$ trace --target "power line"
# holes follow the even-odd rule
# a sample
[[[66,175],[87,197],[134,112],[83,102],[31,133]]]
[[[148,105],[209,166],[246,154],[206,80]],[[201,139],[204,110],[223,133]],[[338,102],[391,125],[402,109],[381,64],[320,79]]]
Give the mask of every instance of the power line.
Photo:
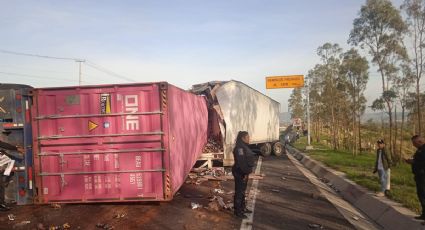
[[[0,64],[0,67],[2,67],[10,69],[15,69],[36,71],[45,72],[53,73],[64,74],[74,74],[73,72],[69,72],[59,71],[43,69],[28,67],[24,67],[20,66],[12,65],[7,64],[7,65]]]
[[[90,61],[86,60],[85,64],[97,70],[105,73],[115,77],[118,78],[131,82],[136,82],[135,80],[118,74],[107,69]]]
[[[24,56],[34,57],[50,59],[64,60],[77,61],[81,61],[82,59],[75,58],[63,57],[48,56],[46,55],[32,54],[19,52],[11,51],[0,49],[0,52],[3,53],[15,55]]]
[[[74,82],[77,80],[62,78],[56,78],[41,76],[25,74],[9,72],[6,72],[0,71],[0,74],[7,75],[19,76],[22,77],[27,78],[44,79],[54,80],[59,81]],[[88,82],[84,81],[84,82],[89,83],[91,82]]]
[[[0,49],[0,53],[4,53],[13,55],[26,56],[40,58],[52,59],[61,60],[65,60],[74,61],[79,63],[79,74],[80,78],[79,81],[81,81],[81,63],[85,63],[86,65],[95,69],[99,71],[107,74],[117,78],[125,80],[131,82],[136,82],[135,80],[121,75],[107,69],[106,68],[87,60],[79,58],[59,57],[53,56],[34,54],[12,51]]]

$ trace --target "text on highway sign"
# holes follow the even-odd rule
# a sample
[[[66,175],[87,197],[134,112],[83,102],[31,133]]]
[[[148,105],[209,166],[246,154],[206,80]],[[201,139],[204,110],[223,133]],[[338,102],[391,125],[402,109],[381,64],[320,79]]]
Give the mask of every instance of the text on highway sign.
[[[276,76],[266,77],[266,89],[286,88],[294,88],[303,87],[304,85],[304,76],[302,75],[291,75],[287,76]]]

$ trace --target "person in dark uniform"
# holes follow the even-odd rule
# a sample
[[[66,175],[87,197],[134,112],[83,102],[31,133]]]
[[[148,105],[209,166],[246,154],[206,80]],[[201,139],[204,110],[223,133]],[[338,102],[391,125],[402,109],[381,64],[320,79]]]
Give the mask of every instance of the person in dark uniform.
[[[422,209],[422,214],[414,218],[416,219],[425,220],[425,142],[424,138],[419,135],[416,135],[411,138],[412,143],[417,149],[413,157],[409,159],[405,159],[406,163],[411,164],[412,168],[412,172],[413,172],[416,185],[418,199],[419,199]]]
[[[7,184],[6,179],[8,179],[4,175],[4,173],[5,165],[0,165],[0,211],[7,211],[11,208],[7,206],[5,200],[5,191]],[[15,151],[21,153],[25,152],[24,151],[22,147],[16,146],[10,144],[2,141],[0,141],[0,156],[6,155],[7,158],[16,159],[22,159],[23,157],[16,154],[10,153],[5,150]]]
[[[243,219],[248,217],[243,213],[252,213],[252,211],[246,208],[245,194],[247,187],[249,174],[251,173],[254,166],[254,154],[248,146],[250,139],[248,132],[244,131],[240,131],[237,136],[236,145],[233,151],[234,160],[234,164],[232,168],[232,173],[234,177],[235,183],[234,208],[234,214],[239,218]]]

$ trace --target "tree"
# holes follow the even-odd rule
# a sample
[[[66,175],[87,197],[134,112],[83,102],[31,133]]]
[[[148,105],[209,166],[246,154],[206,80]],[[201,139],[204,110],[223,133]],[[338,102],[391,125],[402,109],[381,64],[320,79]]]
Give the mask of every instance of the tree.
[[[324,88],[322,96],[326,98],[325,99],[330,108],[331,117],[332,137],[332,142],[334,150],[337,150],[338,139],[336,115],[336,105],[338,100],[337,89],[336,90],[339,70],[340,64],[340,60],[339,58],[342,52],[342,48],[337,44],[326,43],[317,49],[317,54],[321,59],[323,63],[323,80]]]
[[[305,112],[301,88],[295,88],[293,90],[289,100],[289,105],[288,105],[291,110],[291,118],[299,118],[303,119],[304,117]]]
[[[394,62],[407,58],[406,52],[402,44],[403,34],[406,30],[406,26],[399,12],[392,4],[390,0],[367,0],[360,10],[359,17],[354,20],[353,24],[353,28],[350,34],[348,42],[353,45],[359,46],[363,49],[367,49],[372,58],[372,62],[376,65],[381,76],[382,84],[382,99],[384,100],[386,109],[389,116],[389,136],[391,153],[394,153],[394,147],[392,142],[393,120],[392,112],[393,110],[393,104],[389,97],[385,96],[385,92],[391,89],[390,81],[397,69]]]
[[[421,110],[420,81],[422,77],[424,69],[425,43],[425,0],[405,0],[403,5],[401,7],[406,14],[406,22],[411,40],[411,46],[412,58],[409,64],[412,66],[414,79],[416,84],[416,100],[417,126],[417,133],[422,135],[422,125],[421,118],[422,120]]]
[[[368,62],[364,57],[360,56],[356,49],[351,49],[343,54],[343,59],[340,70],[341,76],[344,80],[347,86],[349,93],[351,101],[352,130],[353,134],[353,155],[356,155],[361,149],[361,116],[364,112],[365,108],[365,103],[366,101],[363,94],[366,88],[369,76],[368,75],[368,71],[369,67]]]
[[[402,159],[402,152],[403,144],[404,140],[403,135],[405,120],[405,114],[406,108],[409,102],[409,93],[413,83],[416,76],[415,75],[412,71],[410,67],[409,63],[406,63],[402,65],[402,74],[397,77],[394,81],[393,85],[394,91],[397,95],[398,100],[399,98],[399,103],[402,110],[402,119],[400,129],[400,136],[399,155],[400,153],[399,159]]]

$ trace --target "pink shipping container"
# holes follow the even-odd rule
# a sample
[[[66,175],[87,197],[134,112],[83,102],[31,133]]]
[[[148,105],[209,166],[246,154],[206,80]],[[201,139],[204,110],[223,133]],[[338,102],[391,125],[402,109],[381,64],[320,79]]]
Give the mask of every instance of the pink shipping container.
[[[35,203],[46,203],[149,201],[164,201],[171,200],[184,181],[200,154],[207,140],[208,113],[205,99],[190,93],[164,82],[126,85],[112,85],[34,89],[34,104],[32,110],[33,118],[34,162],[37,194]]]

